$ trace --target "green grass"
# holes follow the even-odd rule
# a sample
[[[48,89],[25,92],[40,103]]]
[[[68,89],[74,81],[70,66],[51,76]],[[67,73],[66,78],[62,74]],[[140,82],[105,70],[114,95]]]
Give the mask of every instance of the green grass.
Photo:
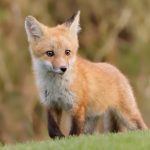
[[[88,136],[72,137],[66,138],[59,140],[58,139],[54,140],[50,140],[38,142],[30,142],[25,144],[21,144],[11,145],[0,146],[0,150],[150,150],[150,132],[129,132],[129,133],[109,134],[104,134],[106,135],[100,134],[99,135],[97,134],[92,136]]]

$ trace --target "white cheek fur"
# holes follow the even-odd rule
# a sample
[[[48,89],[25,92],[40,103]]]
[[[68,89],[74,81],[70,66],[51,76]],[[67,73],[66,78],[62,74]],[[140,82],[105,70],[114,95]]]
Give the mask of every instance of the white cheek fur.
[[[48,69],[52,69],[53,67],[51,62],[47,61],[43,61],[43,62]]]

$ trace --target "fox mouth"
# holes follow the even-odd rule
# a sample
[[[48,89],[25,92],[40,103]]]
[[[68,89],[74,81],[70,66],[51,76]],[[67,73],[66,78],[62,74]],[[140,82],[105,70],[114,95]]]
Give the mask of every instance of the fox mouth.
[[[63,72],[60,70],[50,70],[47,72],[51,74],[54,73],[52,74],[64,75],[65,72]]]

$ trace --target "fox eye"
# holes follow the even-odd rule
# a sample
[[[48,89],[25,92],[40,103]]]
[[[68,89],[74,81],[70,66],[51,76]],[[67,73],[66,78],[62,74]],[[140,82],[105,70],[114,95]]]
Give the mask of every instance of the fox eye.
[[[71,51],[69,50],[65,50],[65,53],[68,57],[70,55]]]
[[[55,56],[54,55],[54,51],[46,51],[46,55],[49,57]]]

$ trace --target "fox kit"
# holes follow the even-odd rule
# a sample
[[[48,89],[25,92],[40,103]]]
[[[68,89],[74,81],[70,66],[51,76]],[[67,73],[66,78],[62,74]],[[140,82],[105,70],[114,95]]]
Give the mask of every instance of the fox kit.
[[[64,23],[55,27],[48,27],[37,21],[34,17],[30,16],[26,17],[25,22],[25,27],[27,34],[35,75],[42,103],[46,106],[48,115],[48,128],[49,136],[53,138],[56,137],[63,137],[64,135],[60,128],[61,116],[63,112],[71,116],[71,124],[70,135],[78,135],[82,133],[93,133],[96,125],[101,115],[111,111],[114,117],[129,130],[142,129],[147,129],[147,128],[138,109],[130,84],[126,78],[118,69],[111,65],[106,63],[94,63],[77,56],[78,46],[78,33],[80,29],[79,23],[80,13],[79,11]],[[108,124],[106,123],[109,127],[109,121]]]

